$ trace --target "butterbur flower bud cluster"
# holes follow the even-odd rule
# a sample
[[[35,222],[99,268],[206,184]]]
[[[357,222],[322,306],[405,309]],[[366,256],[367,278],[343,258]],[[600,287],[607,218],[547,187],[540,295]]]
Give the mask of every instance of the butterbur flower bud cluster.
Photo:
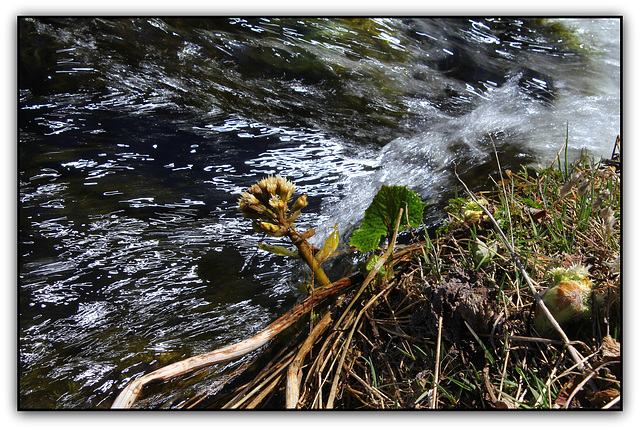
[[[465,223],[470,224],[475,224],[480,222],[483,218],[483,210],[481,206],[487,206],[488,202],[484,198],[480,198],[477,204],[474,200],[469,200],[467,204],[463,208],[463,215]]]
[[[298,233],[295,229],[293,223],[300,215],[303,208],[307,206],[307,196],[303,195],[297,198],[290,209],[289,204],[295,190],[294,184],[280,175],[266,177],[243,192],[238,200],[238,205],[243,216],[253,220],[253,227],[257,232],[262,233],[275,237],[288,237],[298,251],[292,251],[280,246],[260,245],[261,249],[281,255],[285,255],[303,259],[312,270],[316,282],[321,285],[329,284],[330,280],[320,266],[323,261],[336,249],[337,240],[327,240],[317,260],[314,256],[316,249],[306,240],[315,234],[315,230],[311,228],[302,233]],[[334,234],[329,238],[337,237],[337,225]]]
[[[552,287],[545,291],[542,297],[543,301],[556,320],[560,324],[589,317],[592,315],[592,296],[593,286],[589,274],[589,266],[584,266],[580,264],[576,264],[568,268],[557,268],[551,272]],[[536,310],[535,324],[536,330],[542,335],[547,335],[552,332],[552,325],[538,306]],[[596,304],[601,305],[602,297],[596,297]]]
[[[243,193],[238,201],[239,209],[245,217],[253,219],[253,226],[256,231],[276,237],[280,237],[285,235],[293,223],[299,216],[302,210],[307,204],[306,195],[298,197],[290,211],[288,204],[295,190],[294,184],[280,175],[266,177],[250,187]]]

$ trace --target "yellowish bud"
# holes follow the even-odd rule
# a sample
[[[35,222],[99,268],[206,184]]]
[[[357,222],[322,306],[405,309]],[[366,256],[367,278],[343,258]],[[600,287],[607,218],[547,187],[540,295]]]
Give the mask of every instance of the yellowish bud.
[[[480,222],[483,212],[484,211],[466,210],[464,212],[464,219],[465,223],[470,224],[474,224]]]
[[[257,221],[257,223],[263,233],[267,234],[274,237],[282,237],[287,231],[280,226],[269,222],[261,221]]]
[[[487,206],[488,202],[483,198],[479,198],[477,203],[473,200],[468,200],[465,206],[462,208],[463,212],[464,222],[468,224],[472,224],[480,222],[482,219],[483,211],[483,207]]]
[[[576,264],[568,268],[560,268],[554,269],[551,273],[553,286],[544,292],[542,299],[548,309],[559,324],[588,317],[592,315],[591,303],[592,283],[589,277],[589,266],[585,266],[580,264]],[[552,325],[546,316],[538,306],[536,309],[535,326],[537,331],[542,335],[548,335],[552,330]]]
[[[315,255],[316,260],[320,263],[324,261],[337,249],[339,242],[339,235],[338,226],[337,222],[333,228],[334,230],[328,237],[325,241],[323,248]]]
[[[307,195],[305,194],[297,198],[291,209],[291,211],[295,213],[308,205],[307,199]]]

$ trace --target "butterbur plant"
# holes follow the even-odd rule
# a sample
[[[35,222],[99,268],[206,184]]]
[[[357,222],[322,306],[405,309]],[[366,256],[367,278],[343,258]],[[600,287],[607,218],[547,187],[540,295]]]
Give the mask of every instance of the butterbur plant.
[[[419,195],[403,186],[382,186],[365,212],[361,226],[353,232],[349,243],[363,253],[378,249],[386,237],[393,233],[402,208],[403,214],[398,223],[398,230],[402,230],[419,227],[422,221],[423,211],[426,205],[421,200]],[[363,270],[366,274],[374,267],[379,258],[377,254],[371,254],[366,261]],[[379,280],[388,276],[392,275],[392,271],[382,267],[377,274]]]
[[[315,281],[320,285],[330,284],[330,281],[320,265],[337,248],[339,236],[336,224],[333,232],[326,241],[324,247],[319,250],[306,240],[315,235],[315,230],[311,228],[300,234],[295,230],[294,223],[300,215],[302,210],[308,204],[306,194],[297,198],[290,208],[289,204],[295,190],[295,185],[284,177],[278,175],[266,177],[250,187],[243,193],[238,201],[239,208],[244,216],[253,220],[252,224],[255,231],[274,237],[288,237],[297,250],[293,251],[280,246],[261,245],[260,248],[273,253],[301,258],[312,269]]]
[[[558,323],[562,325],[567,322],[587,318],[592,315],[592,293],[593,289],[592,282],[589,276],[589,267],[580,264],[576,264],[568,268],[556,268],[551,273],[552,287],[544,292],[542,299],[545,304]],[[534,322],[537,331],[542,335],[547,335],[553,331],[551,323],[541,309],[537,308]],[[596,297],[596,304],[601,304],[602,297]]]
[[[479,223],[483,218],[486,218],[486,215],[484,215],[482,207],[479,205],[487,206],[488,202],[484,198],[480,198],[477,203],[472,200],[468,200],[466,204],[463,208],[463,212],[462,213],[465,223],[470,225]]]
[[[469,226],[476,224],[487,218],[483,211],[481,205],[486,207],[489,203],[483,198],[479,198],[477,203],[471,199],[466,199],[459,197],[457,197],[449,200],[449,204],[446,209],[452,217],[456,219],[459,223],[463,223]]]

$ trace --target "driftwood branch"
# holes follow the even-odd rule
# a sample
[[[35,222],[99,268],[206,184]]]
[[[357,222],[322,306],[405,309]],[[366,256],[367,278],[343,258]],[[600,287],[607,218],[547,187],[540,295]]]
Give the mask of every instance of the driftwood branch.
[[[132,381],[117,397],[111,408],[131,408],[140,395],[143,388],[152,382],[163,382],[208,366],[229,361],[243,356],[263,346],[310,311],[313,307],[328,297],[360,281],[363,275],[358,274],[351,277],[343,279],[320,288],[289,312],[272,323],[259,333],[252,337],[241,342],[171,364]]]

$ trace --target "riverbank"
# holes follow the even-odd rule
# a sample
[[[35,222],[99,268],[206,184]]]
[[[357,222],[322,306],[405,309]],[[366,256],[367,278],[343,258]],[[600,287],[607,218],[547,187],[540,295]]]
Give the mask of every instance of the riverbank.
[[[183,403],[181,407],[248,408],[280,409],[287,406],[305,409],[616,409],[621,407],[621,364],[620,347],[622,337],[620,267],[620,156],[617,148],[610,160],[595,161],[586,156],[569,165],[561,152],[548,168],[523,168],[520,172],[503,171],[491,177],[494,188],[476,193],[476,201],[462,191],[447,206],[447,222],[406,247],[397,246],[386,267],[387,276],[379,275],[357,295],[358,285],[323,310],[317,309],[308,330],[297,330],[279,354],[274,354],[254,378],[215,400],[203,395]],[[559,293],[554,275],[562,268],[571,270],[586,267],[588,290],[581,290],[580,307],[567,301],[576,295]],[[541,307],[541,299],[561,326],[554,330]],[[300,386],[298,391],[291,394],[291,378]],[[508,249],[512,246],[521,269]],[[501,241],[501,230],[510,246]]]

